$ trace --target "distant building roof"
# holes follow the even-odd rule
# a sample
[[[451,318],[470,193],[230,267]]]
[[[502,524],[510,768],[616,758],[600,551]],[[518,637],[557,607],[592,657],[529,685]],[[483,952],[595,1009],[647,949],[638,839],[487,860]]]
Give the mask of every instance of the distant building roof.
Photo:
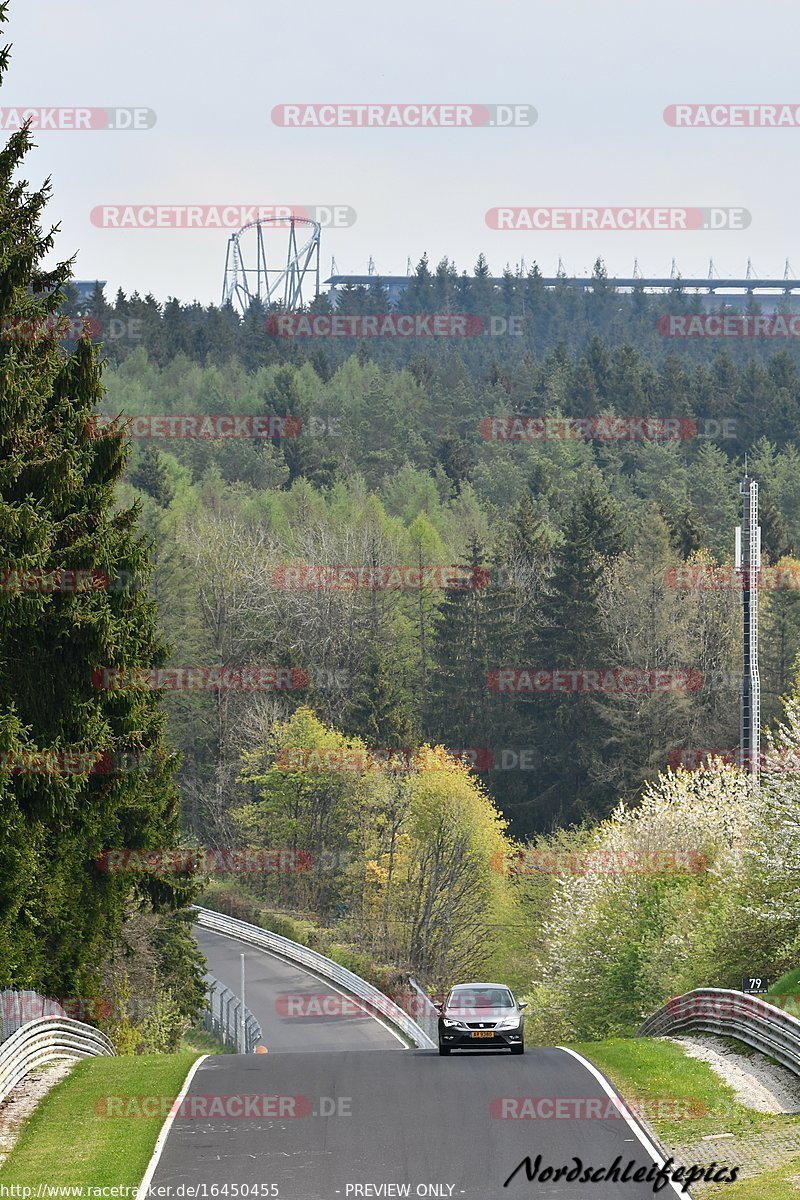
[[[77,292],[78,302],[83,302],[89,299],[94,292],[96,287],[105,288],[107,281],[102,280],[70,280],[68,285]]]
[[[608,277],[604,282],[609,286],[622,290],[670,291],[674,289],[695,289],[709,293],[739,290],[747,293],[778,292],[791,292],[800,290],[800,280],[783,278],[775,279],[733,278],[674,278],[670,277],[650,278],[633,277],[623,278]],[[413,280],[415,276],[377,275],[333,275],[324,283],[332,289],[347,286],[368,286],[379,282],[389,290],[404,290]],[[597,283],[592,276],[557,276],[541,278],[541,283],[549,289],[561,284],[590,291]],[[490,277],[489,281],[499,288],[504,282],[504,277]]]

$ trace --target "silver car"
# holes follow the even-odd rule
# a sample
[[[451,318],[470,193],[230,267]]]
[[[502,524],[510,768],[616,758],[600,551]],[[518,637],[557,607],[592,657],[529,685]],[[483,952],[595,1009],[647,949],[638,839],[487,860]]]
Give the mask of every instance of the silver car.
[[[524,1013],[525,1003],[519,1004],[507,986],[495,983],[471,983],[456,986],[449,993],[444,1003],[439,1006],[438,1035],[439,1055],[446,1056],[454,1049],[488,1049],[507,1048],[514,1054],[524,1054]]]

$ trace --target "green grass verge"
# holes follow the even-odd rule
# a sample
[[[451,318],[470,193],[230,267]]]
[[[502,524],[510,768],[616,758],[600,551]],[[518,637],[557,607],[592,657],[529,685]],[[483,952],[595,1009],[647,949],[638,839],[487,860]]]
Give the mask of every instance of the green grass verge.
[[[800,1174],[800,1159],[796,1159],[777,1170],[766,1172],[753,1179],[740,1180],[733,1184],[721,1185],[713,1190],[714,1198],[724,1196],[726,1200],[791,1200],[791,1197],[800,1197],[800,1188],[796,1182],[790,1184],[789,1179],[796,1179]]]
[[[201,1026],[189,1030],[184,1036],[181,1043],[181,1052],[188,1052],[193,1051],[197,1054],[221,1054],[228,1053],[227,1049],[218,1042],[215,1037]]]
[[[800,984],[800,968],[796,968],[779,979],[768,989],[767,995],[771,995],[789,994],[798,990],[798,984]]]
[[[2,1185],[30,1185],[136,1186],[141,1182],[163,1122],[164,1116],[128,1118],[102,1115],[103,1098],[110,1096],[177,1096],[198,1053],[191,1051],[177,1054],[85,1059],[78,1063],[67,1077],[46,1095],[23,1128],[18,1142],[0,1172]]]
[[[724,1084],[708,1064],[685,1055],[681,1047],[670,1042],[645,1038],[576,1044],[572,1048],[583,1054],[607,1076],[629,1102],[642,1104],[643,1114],[657,1134],[667,1144],[678,1145],[693,1142],[705,1136],[730,1132],[736,1136],[775,1131],[784,1128],[796,1129],[800,1123],[797,1117],[782,1114],[772,1115],[755,1112],[738,1103],[732,1088]],[[707,1115],[683,1117],[681,1113],[691,1113],[698,1109]],[[665,1101],[666,1116],[659,1112],[657,1101]],[[677,1111],[674,1117],[668,1114],[672,1103]]]
[[[615,1039],[604,1042],[576,1044],[571,1047],[584,1055],[603,1072],[629,1102],[641,1104],[644,1115],[666,1148],[697,1144],[697,1164],[709,1162],[713,1157],[712,1143],[699,1143],[704,1136],[728,1133],[740,1138],[750,1134],[773,1133],[800,1128],[800,1118],[786,1114],[769,1115],[752,1111],[736,1102],[734,1090],[722,1082],[707,1063],[686,1056],[678,1045],[663,1040],[643,1039]],[[779,1168],[765,1172],[754,1178],[703,1189],[702,1196],[729,1200],[789,1200],[793,1196],[800,1196],[800,1189],[788,1179],[800,1175],[800,1158],[799,1154]],[[684,1102],[686,1108],[705,1107],[709,1114],[695,1118],[675,1120],[658,1116],[656,1107],[648,1109],[647,1102],[666,1100]],[[747,1048],[736,1042],[738,1052],[747,1053]]]

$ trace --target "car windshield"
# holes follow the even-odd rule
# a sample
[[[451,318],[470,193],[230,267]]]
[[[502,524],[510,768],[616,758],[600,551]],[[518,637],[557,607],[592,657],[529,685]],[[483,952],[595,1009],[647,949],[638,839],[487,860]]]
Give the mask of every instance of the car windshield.
[[[454,989],[449,996],[447,1007],[465,1010],[491,1008],[512,1008],[514,1003],[510,992],[505,988],[481,988],[477,989]]]

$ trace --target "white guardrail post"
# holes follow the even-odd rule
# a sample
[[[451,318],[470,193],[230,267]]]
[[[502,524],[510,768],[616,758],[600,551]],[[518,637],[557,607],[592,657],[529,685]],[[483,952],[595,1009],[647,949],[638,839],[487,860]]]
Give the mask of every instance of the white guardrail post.
[[[364,1004],[369,1012],[379,1016],[391,1024],[418,1048],[435,1049],[438,1043],[391,999],[360,977],[321,954],[282,936],[240,920],[194,905],[197,923],[202,927],[237,939],[266,950],[292,962],[307,967],[318,975],[337,984]]]
[[[695,990],[674,998],[644,1022],[636,1035],[642,1037],[668,1037],[692,1030],[713,1033],[722,1036],[733,1037],[779,1062],[794,1073],[800,1075],[800,1020],[755,995],[721,989],[708,988]]]
[[[33,1070],[56,1059],[69,1058],[77,1059],[94,1056],[113,1056],[115,1052],[112,1042],[97,1029],[82,1022],[67,1018],[45,1016],[25,1023],[0,1044],[0,1103],[4,1100],[11,1090]]]

